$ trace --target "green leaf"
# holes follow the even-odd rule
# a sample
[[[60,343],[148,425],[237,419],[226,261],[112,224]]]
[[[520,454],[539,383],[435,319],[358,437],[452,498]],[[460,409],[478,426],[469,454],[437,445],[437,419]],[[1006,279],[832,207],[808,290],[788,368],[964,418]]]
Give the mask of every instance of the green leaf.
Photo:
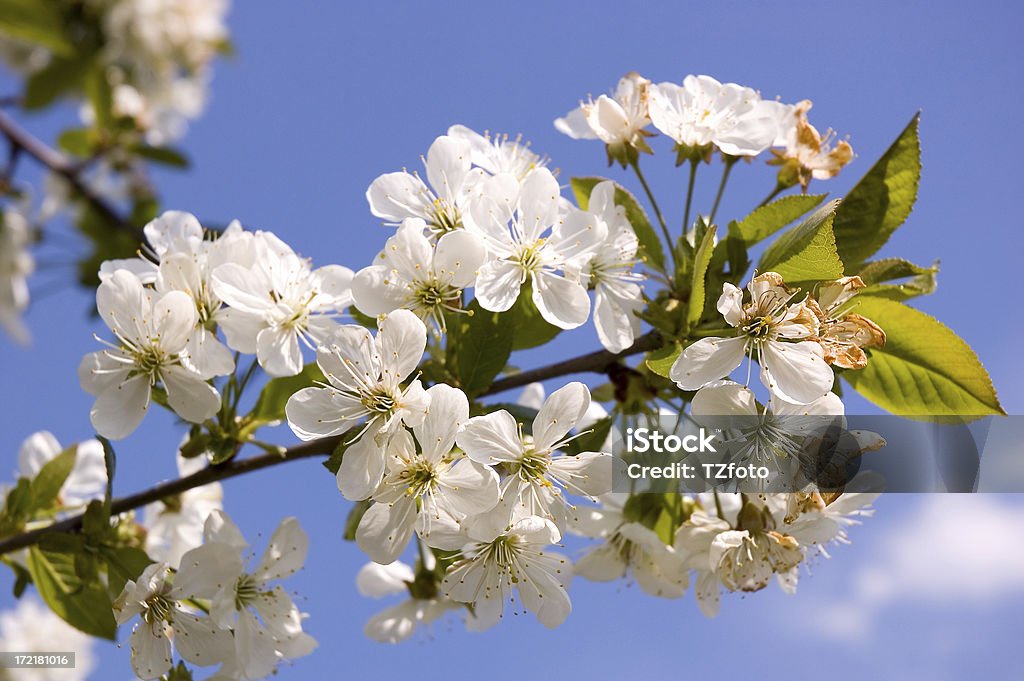
[[[355,503],[351,509],[346,519],[343,537],[346,541],[354,541],[356,538],[356,532],[363,516],[372,503],[368,500],[364,500]]]
[[[694,266],[692,274],[692,281],[690,298],[688,303],[687,322],[691,326],[699,322],[704,312],[706,292],[706,276],[715,246],[714,242],[717,229],[714,225],[707,229],[701,242],[698,247],[694,257]]]
[[[104,461],[106,477],[106,486],[104,498],[104,508],[109,518],[110,512],[110,508],[113,496],[112,488],[116,470],[116,454],[111,443],[107,438],[97,435],[96,438],[101,444],[104,452]]]
[[[484,405],[480,404],[475,404],[471,405],[471,416],[476,416],[501,410],[509,412],[517,422],[523,424],[524,430],[527,434],[532,434],[532,424],[538,413],[538,410],[533,408],[514,403],[506,403],[505,402]]]
[[[758,268],[760,272],[775,271],[789,282],[831,280],[843,276],[843,264],[838,255],[832,226],[838,200],[833,200],[822,206],[800,223],[777,238],[762,255]]]
[[[77,263],[79,283],[88,287],[96,287],[99,283],[98,271],[103,261],[124,258],[131,258],[137,255],[139,244],[138,240],[130,234],[111,224],[90,204],[81,201],[79,214],[76,227],[91,244],[92,252]],[[132,224],[145,224],[139,221]]]
[[[449,341],[455,340],[454,345],[450,344],[449,351],[454,350],[454,362],[452,367],[462,387],[470,398],[485,390],[506,365],[512,350],[513,332],[510,315],[486,311],[474,300],[470,307],[472,315],[464,315],[457,335]]]
[[[531,287],[527,285],[522,287],[519,297],[514,305],[505,315],[510,317],[509,326],[512,331],[512,351],[532,348],[547,343],[558,335],[562,329],[546,321],[541,315],[533,301]]]
[[[111,598],[116,598],[120,594],[128,580],[137,580],[146,567],[154,562],[143,549],[126,546],[124,547],[105,547],[99,551],[107,566],[108,593]]]
[[[193,677],[191,672],[185,665],[183,661],[179,661],[178,665],[173,668],[161,678],[167,681],[193,681]]]
[[[339,444],[335,448],[329,458],[322,463],[332,474],[337,475],[339,469],[345,452],[354,442],[357,436],[364,427],[363,425],[357,425],[342,434]]]
[[[378,331],[378,322],[376,318],[365,314],[360,311],[354,305],[349,307],[347,311],[348,313],[356,323],[374,332]]]
[[[36,110],[46,107],[62,96],[82,89],[85,77],[89,70],[89,61],[84,59],[55,57],[43,68],[29,76],[26,82],[25,90],[22,100],[22,106],[27,110]]]
[[[131,151],[143,158],[162,165],[184,169],[189,167],[190,163],[187,157],[181,152],[175,149],[168,147],[152,146],[140,144],[132,147]]]
[[[636,233],[639,243],[638,253],[641,258],[651,263],[658,269],[664,269],[665,257],[661,242],[657,234],[654,230],[643,208],[632,194],[616,182],[615,197],[615,203],[625,208],[627,218]],[[590,196],[594,187],[607,179],[599,177],[579,177],[570,179],[570,183],[580,209],[587,210]]]
[[[665,346],[658,350],[648,353],[646,360],[646,365],[651,371],[660,376],[668,378],[671,367],[682,352],[682,346],[678,343],[674,343]]]
[[[18,533],[22,530],[24,523],[29,517],[32,511],[32,486],[29,479],[21,477],[6,495],[3,510],[3,514],[0,518],[0,536],[7,536]]]
[[[99,544],[105,541],[113,535],[115,530],[110,523],[110,515],[105,509],[103,501],[95,499],[89,502],[82,517],[82,532],[90,544]]]
[[[65,19],[60,9],[62,4],[37,0],[0,0],[0,31],[10,36],[28,41],[43,46],[60,57],[68,57],[74,54],[74,47],[64,34]]]
[[[70,128],[65,130],[59,135],[57,143],[60,148],[70,154],[80,157],[87,157],[92,153],[94,144],[93,132],[88,129],[84,128]]]
[[[613,419],[610,415],[600,419],[584,430],[589,431],[573,440],[565,447],[565,451],[571,455],[587,452],[601,451],[613,424]]]
[[[302,372],[294,376],[274,378],[267,382],[260,394],[249,416],[254,420],[261,423],[270,423],[280,421],[285,418],[285,409],[288,399],[299,390],[313,386],[326,380],[320,368],[314,361],[305,366]]]
[[[919,113],[915,115],[897,139],[844,199],[837,212],[833,227],[839,254],[843,262],[851,265],[862,262],[879,250],[887,241],[891,235],[908,217],[916,200],[921,171],[919,133]]]
[[[31,482],[32,504],[32,510],[43,510],[51,508],[56,504],[61,489],[74,466],[77,456],[77,444],[69,447],[42,466],[40,470]]]
[[[826,195],[791,195],[757,208],[739,222],[734,222],[729,225],[729,233],[741,239],[746,246],[751,246],[765,239],[802,216],[820,204]]]
[[[85,76],[84,83],[85,94],[92,105],[96,128],[105,129],[110,129],[114,120],[113,107],[113,93],[105,64],[97,63],[95,67],[90,69]]]
[[[5,561],[12,569],[15,575],[15,582],[12,588],[12,594],[15,598],[20,599],[28,585],[31,584],[31,575],[26,568],[18,563],[12,561],[8,561],[5,556]]]
[[[872,320],[886,332],[886,342],[883,348],[871,350],[867,366],[863,370],[843,372],[842,377],[868,400],[897,415],[918,416],[975,416],[1005,413],[998,400],[990,378],[972,349],[951,330],[923,312],[888,299],[859,295],[856,299],[855,312]]]
[[[857,274],[868,285],[859,294],[888,298],[895,300],[904,300],[914,297],[933,293],[937,286],[938,263],[930,267],[922,267],[900,258],[889,258],[865,263]],[[898,283],[890,283],[897,280],[905,280]]]
[[[71,553],[48,550],[40,546],[33,546],[29,548],[27,565],[40,596],[52,610],[69,624],[89,635],[114,640],[116,632],[116,624],[112,611],[112,602],[106,590],[98,581],[90,583],[82,582],[76,574],[74,557]]]

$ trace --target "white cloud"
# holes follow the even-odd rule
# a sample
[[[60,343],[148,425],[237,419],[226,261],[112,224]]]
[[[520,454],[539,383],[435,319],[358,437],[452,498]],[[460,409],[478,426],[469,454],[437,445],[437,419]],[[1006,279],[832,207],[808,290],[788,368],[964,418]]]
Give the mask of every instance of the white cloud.
[[[893,521],[880,542],[870,551],[861,551],[859,567],[853,568],[850,593],[835,603],[815,604],[814,629],[827,636],[846,639],[867,637],[871,633],[876,616],[891,606],[914,604],[942,608],[977,608],[992,605],[1011,596],[1024,594],[1024,544],[1021,540],[1021,529],[1024,525],[1024,506],[995,495],[967,495],[933,494],[925,496],[904,518],[894,518],[891,511],[877,514],[872,522]],[[852,558],[850,550],[843,558]]]

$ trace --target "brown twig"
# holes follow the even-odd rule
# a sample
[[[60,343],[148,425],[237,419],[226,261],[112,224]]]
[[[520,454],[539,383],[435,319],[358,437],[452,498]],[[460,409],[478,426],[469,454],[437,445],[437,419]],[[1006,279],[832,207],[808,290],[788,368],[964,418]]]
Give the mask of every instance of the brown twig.
[[[80,196],[107,222],[117,230],[128,233],[141,243],[145,243],[145,233],[126,219],[106,201],[95,193],[82,179],[80,175],[81,167],[68,161],[65,156],[29,133],[16,123],[7,113],[0,109],[0,131],[9,141],[13,148],[21,149],[51,171],[62,177],[70,186],[74,192]]]
[[[496,381],[479,396],[487,396],[524,386],[530,383],[543,381],[548,379],[576,373],[605,373],[609,367],[625,357],[656,349],[660,343],[660,335],[654,330],[636,339],[631,347],[619,353],[612,353],[606,350],[597,351],[561,362],[517,373]]]

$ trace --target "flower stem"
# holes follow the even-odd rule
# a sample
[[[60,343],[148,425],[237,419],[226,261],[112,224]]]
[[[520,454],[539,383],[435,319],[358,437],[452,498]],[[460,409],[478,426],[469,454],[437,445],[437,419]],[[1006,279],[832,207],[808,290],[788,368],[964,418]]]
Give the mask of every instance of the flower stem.
[[[722,176],[708,221],[713,224],[730,174],[733,167],[739,159],[735,156],[724,156],[724,167]]]
[[[652,192],[639,166],[638,160],[634,160],[631,164],[638,178],[654,211],[674,264],[675,262],[675,250],[672,240],[662,213]]]
[[[683,234],[685,235],[689,228],[690,222],[689,220],[695,183],[696,171],[700,160],[693,157],[690,161],[690,169],[685,206],[683,221]]]
[[[756,208],[760,208],[764,206],[781,193],[788,188],[780,183],[775,186],[772,192],[767,195],[757,206]]]

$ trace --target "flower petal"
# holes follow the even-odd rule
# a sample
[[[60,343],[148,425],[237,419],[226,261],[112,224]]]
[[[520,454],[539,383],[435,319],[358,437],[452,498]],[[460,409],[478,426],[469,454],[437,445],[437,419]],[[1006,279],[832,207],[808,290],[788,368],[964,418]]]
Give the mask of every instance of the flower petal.
[[[308,536],[295,517],[288,517],[281,521],[272,536],[253,575],[256,579],[264,582],[276,579],[282,579],[295,573],[302,567],[306,559],[309,541]]]
[[[518,424],[509,412],[501,410],[490,414],[470,418],[457,435],[456,440],[459,447],[464,450],[471,459],[483,464],[515,461],[522,455],[522,443],[519,437]]]
[[[353,501],[366,499],[373,493],[383,476],[386,461],[383,450],[374,440],[371,433],[366,433],[346,450],[337,474],[337,481],[339,489],[346,498]]]
[[[363,597],[378,598],[407,592],[407,584],[412,582],[415,577],[411,566],[399,561],[395,561],[389,564],[383,565],[373,562],[365,564],[357,574],[356,581],[357,590]]]
[[[728,375],[742,363],[745,353],[747,339],[741,336],[732,338],[703,338],[688,346],[675,361],[670,370],[670,377],[682,390],[697,390],[705,385]]]
[[[795,404],[808,404],[825,396],[831,391],[835,378],[833,371],[829,365],[824,361],[822,348],[817,342],[809,341],[790,343],[769,341],[764,344],[762,355],[761,380],[774,395],[787,402]]]
[[[586,322],[590,312],[590,299],[584,287],[577,282],[570,280],[563,276],[546,271],[543,271],[533,277],[533,285],[532,298],[538,310],[546,321],[562,329],[573,329]]]
[[[539,451],[547,451],[551,449],[573,429],[586,412],[591,402],[590,390],[582,382],[571,382],[552,393],[544,403],[534,420],[532,433],[535,448]]]
[[[90,412],[90,422],[99,434],[111,439],[121,439],[133,432],[141,422],[148,409],[151,394],[148,376],[137,375],[104,390],[98,395]]]
[[[359,547],[376,563],[387,564],[396,560],[406,548],[413,535],[417,516],[417,499],[404,495],[392,504],[382,503],[375,503],[370,506],[362,517],[356,531],[356,540]]]
[[[184,420],[194,423],[201,423],[212,416],[220,409],[221,403],[220,395],[214,387],[202,379],[199,374],[177,365],[172,365],[161,369],[161,378],[166,389],[168,402],[172,409]]]

